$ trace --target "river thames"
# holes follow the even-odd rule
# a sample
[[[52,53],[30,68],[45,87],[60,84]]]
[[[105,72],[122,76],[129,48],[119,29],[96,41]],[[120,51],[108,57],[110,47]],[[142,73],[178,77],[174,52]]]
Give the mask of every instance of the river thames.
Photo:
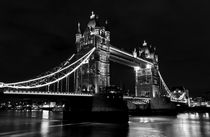
[[[85,122],[83,123],[68,123],[62,121],[62,112],[36,111],[8,111],[4,112],[0,112],[0,136],[4,136],[19,137],[210,137],[210,118],[209,113],[183,113],[176,116],[155,116],[151,117],[143,116],[145,117],[135,116],[136,117],[130,116],[128,126],[124,126],[116,124],[96,123]]]

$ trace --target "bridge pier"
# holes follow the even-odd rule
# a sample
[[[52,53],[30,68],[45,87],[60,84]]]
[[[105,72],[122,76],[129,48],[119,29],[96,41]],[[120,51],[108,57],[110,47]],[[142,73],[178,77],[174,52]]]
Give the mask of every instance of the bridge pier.
[[[128,122],[128,111],[127,106],[122,97],[116,94],[96,94],[95,96],[87,98],[80,98],[79,100],[71,101],[66,101],[65,104],[65,108],[63,112],[63,119],[68,121],[71,122],[86,122],[84,121],[93,122],[113,123],[120,123],[127,124]],[[80,101],[82,102],[77,102]]]

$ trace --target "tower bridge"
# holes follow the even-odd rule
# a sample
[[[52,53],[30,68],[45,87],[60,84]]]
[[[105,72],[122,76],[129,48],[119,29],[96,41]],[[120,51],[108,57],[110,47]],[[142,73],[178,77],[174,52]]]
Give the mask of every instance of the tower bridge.
[[[53,71],[49,72],[45,74],[32,79],[27,80],[18,82],[9,83],[1,82],[0,87],[2,90],[3,94],[12,95],[18,94],[19,95],[39,95],[46,96],[44,95],[59,96],[92,96],[96,94],[100,94],[104,88],[110,86],[110,61],[125,65],[133,68],[135,72],[135,96],[124,96],[124,99],[147,102],[152,98],[163,96],[165,96],[171,99],[171,101],[187,103],[187,98],[185,93],[179,97],[174,96],[167,86],[162,77],[159,70],[158,63],[158,57],[156,53],[156,49],[152,47],[145,42],[142,45],[137,51],[135,48],[132,54],[125,51],[119,49],[115,47],[110,44],[110,32],[106,30],[106,28],[97,24],[96,18],[94,12],[90,17],[90,21],[88,22],[86,30],[82,33],[80,29],[80,25],[78,22],[78,30],[76,34],[76,53],[74,54],[63,63],[59,66],[54,68]],[[74,75],[74,85],[70,84],[69,79],[70,75]],[[70,91],[70,87],[74,87],[74,91]]]

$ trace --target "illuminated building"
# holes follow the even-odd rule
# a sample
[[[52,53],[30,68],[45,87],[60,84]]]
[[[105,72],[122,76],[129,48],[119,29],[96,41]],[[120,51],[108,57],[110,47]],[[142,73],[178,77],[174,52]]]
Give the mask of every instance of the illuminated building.
[[[161,91],[159,89],[159,84],[160,82],[158,74],[158,57],[155,53],[155,48],[152,47],[147,45],[148,44],[144,41],[143,45],[139,48],[139,52],[136,51],[136,48],[133,53],[133,54],[135,57],[137,56],[154,64],[152,65],[148,63],[140,64],[140,66],[134,68],[136,76],[135,92],[135,96],[144,97],[155,97],[160,95],[161,93]],[[138,52],[138,56],[137,54]]]
[[[90,47],[96,47],[96,50],[94,54],[89,58],[88,62],[87,62],[80,67],[75,73],[75,88],[76,92],[85,92],[94,93],[92,92],[98,93],[102,88],[110,85],[110,80],[109,69],[110,69],[109,65],[109,60],[110,54],[109,50],[110,44],[109,46],[110,38],[110,32],[105,30],[105,27],[99,27],[97,23],[97,19],[96,15],[92,12],[89,23],[88,22],[87,27],[83,34],[81,32],[80,28],[80,24],[78,24],[78,31],[76,35],[76,40],[77,52],[87,49]]]

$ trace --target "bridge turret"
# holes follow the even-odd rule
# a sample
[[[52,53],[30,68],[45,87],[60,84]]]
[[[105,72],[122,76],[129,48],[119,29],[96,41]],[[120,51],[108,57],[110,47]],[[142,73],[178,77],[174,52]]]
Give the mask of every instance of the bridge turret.
[[[80,24],[78,21],[78,27],[77,25],[78,29],[77,27],[76,39],[75,44],[76,44],[77,52],[81,49],[81,44],[80,44],[82,37],[81,31],[80,28]]]
[[[110,32],[105,30],[105,27],[101,26],[99,26],[98,21],[98,16],[96,16],[93,11],[90,17],[90,18],[90,19],[87,25],[87,27],[81,38],[78,38],[78,41],[76,42],[79,51],[83,49],[87,49],[93,47],[97,48],[96,49],[94,53],[90,58],[88,63],[83,65],[77,70],[76,75],[76,83],[75,90],[79,92],[92,92],[96,93],[100,92],[100,89],[104,89],[102,88],[110,85],[109,67],[109,63],[110,49],[109,51],[110,43]]]
[[[136,47],[133,52],[133,55],[136,59],[137,56]]]
[[[151,45],[148,45],[146,41],[144,41],[142,45],[142,46],[139,47],[139,57],[148,61],[152,63],[156,63],[157,65],[158,61],[158,56],[156,54],[156,48]]]
[[[92,10],[92,15],[90,16],[90,20],[88,24],[87,25],[87,26],[90,30],[95,28],[96,24],[96,20],[95,19],[96,17],[93,11]]]
[[[138,57],[139,57],[150,62],[151,62],[151,64],[149,63],[140,64],[135,68],[134,68],[136,75],[136,81],[135,94],[136,96],[147,97],[154,97],[159,96],[160,92],[159,91],[159,85],[158,66],[158,57],[155,52],[156,49],[154,48],[150,45],[149,46],[145,40],[144,43],[142,45],[139,49],[139,53]]]

